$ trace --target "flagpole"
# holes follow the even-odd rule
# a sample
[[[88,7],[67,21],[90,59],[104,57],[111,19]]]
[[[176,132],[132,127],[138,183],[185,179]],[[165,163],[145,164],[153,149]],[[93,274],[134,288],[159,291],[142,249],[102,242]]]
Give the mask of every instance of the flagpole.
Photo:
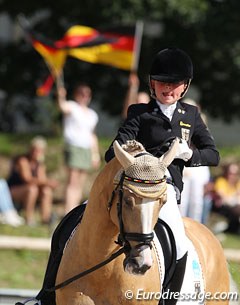
[[[133,53],[133,60],[131,70],[133,72],[137,72],[139,63],[139,59],[140,55],[142,41],[143,31],[144,24],[142,20],[138,20],[136,23],[134,40]]]
[[[43,58],[45,63],[48,68],[50,73],[55,81],[57,88],[62,87],[64,87],[64,78],[63,69],[62,69],[58,71],[56,70],[54,66],[50,65],[47,60],[44,59],[46,58]]]
[[[57,74],[55,80],[56,86],[58,91],[59,88],[64,87],[64,77],[63,70],[61,70],[60,73]]]

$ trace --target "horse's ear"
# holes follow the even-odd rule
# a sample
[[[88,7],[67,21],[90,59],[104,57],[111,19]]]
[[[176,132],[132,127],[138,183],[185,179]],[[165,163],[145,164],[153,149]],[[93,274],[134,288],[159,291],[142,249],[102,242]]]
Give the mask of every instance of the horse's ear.
[[[175,157],[176,156],[179,145],[179,143],[180,139],[176,137],[173,141],[168,151],[162,155],[159,159],[159,161],[165,163],[163,164],[167,167],[171,164]]]
[[[134,157],[124,150],[119,144],[116,140],[115,140],[113,144],[114,152],[116,157],[120,163],[123,167],[125,169],[127,168],[134,163]]]

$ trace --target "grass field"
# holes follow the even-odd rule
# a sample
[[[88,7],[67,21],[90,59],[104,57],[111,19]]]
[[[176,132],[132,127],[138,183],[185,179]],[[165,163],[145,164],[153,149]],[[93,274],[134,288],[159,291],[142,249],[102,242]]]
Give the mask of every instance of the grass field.
[[[225,234],[225,239],[221,241],[223,248],[225,248],[236,249],[240,251],[240,236],[229,234]],[[240,290],[240,262],[233,262],[229,261],[229,269],[232,276],[234,280],[238,287],[239,292]]]
[[[41,287],[47,262],[48,257],[48,253],[43,251],[17,250],[0,250],[0,288],[17,288],[34,289],[38,289]]]

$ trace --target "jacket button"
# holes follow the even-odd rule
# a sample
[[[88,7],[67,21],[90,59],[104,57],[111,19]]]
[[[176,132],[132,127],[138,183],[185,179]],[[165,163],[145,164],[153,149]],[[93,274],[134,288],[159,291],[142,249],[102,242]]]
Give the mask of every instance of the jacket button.
[[[171,132],[172,130],[170,127],[167,131],[167,132]]]

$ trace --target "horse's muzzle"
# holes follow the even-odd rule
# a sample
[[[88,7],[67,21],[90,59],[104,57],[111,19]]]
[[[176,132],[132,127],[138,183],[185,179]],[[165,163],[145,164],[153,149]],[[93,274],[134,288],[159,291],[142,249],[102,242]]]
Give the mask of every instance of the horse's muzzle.
[[[124,260],[123,264],[125,272],[135,275],[144,275],[147,270],[151,268],[153,262],[151,252],[150,246],[148,245],[141,245],[143,246],[137,248],[132,248],[129,253]]]

